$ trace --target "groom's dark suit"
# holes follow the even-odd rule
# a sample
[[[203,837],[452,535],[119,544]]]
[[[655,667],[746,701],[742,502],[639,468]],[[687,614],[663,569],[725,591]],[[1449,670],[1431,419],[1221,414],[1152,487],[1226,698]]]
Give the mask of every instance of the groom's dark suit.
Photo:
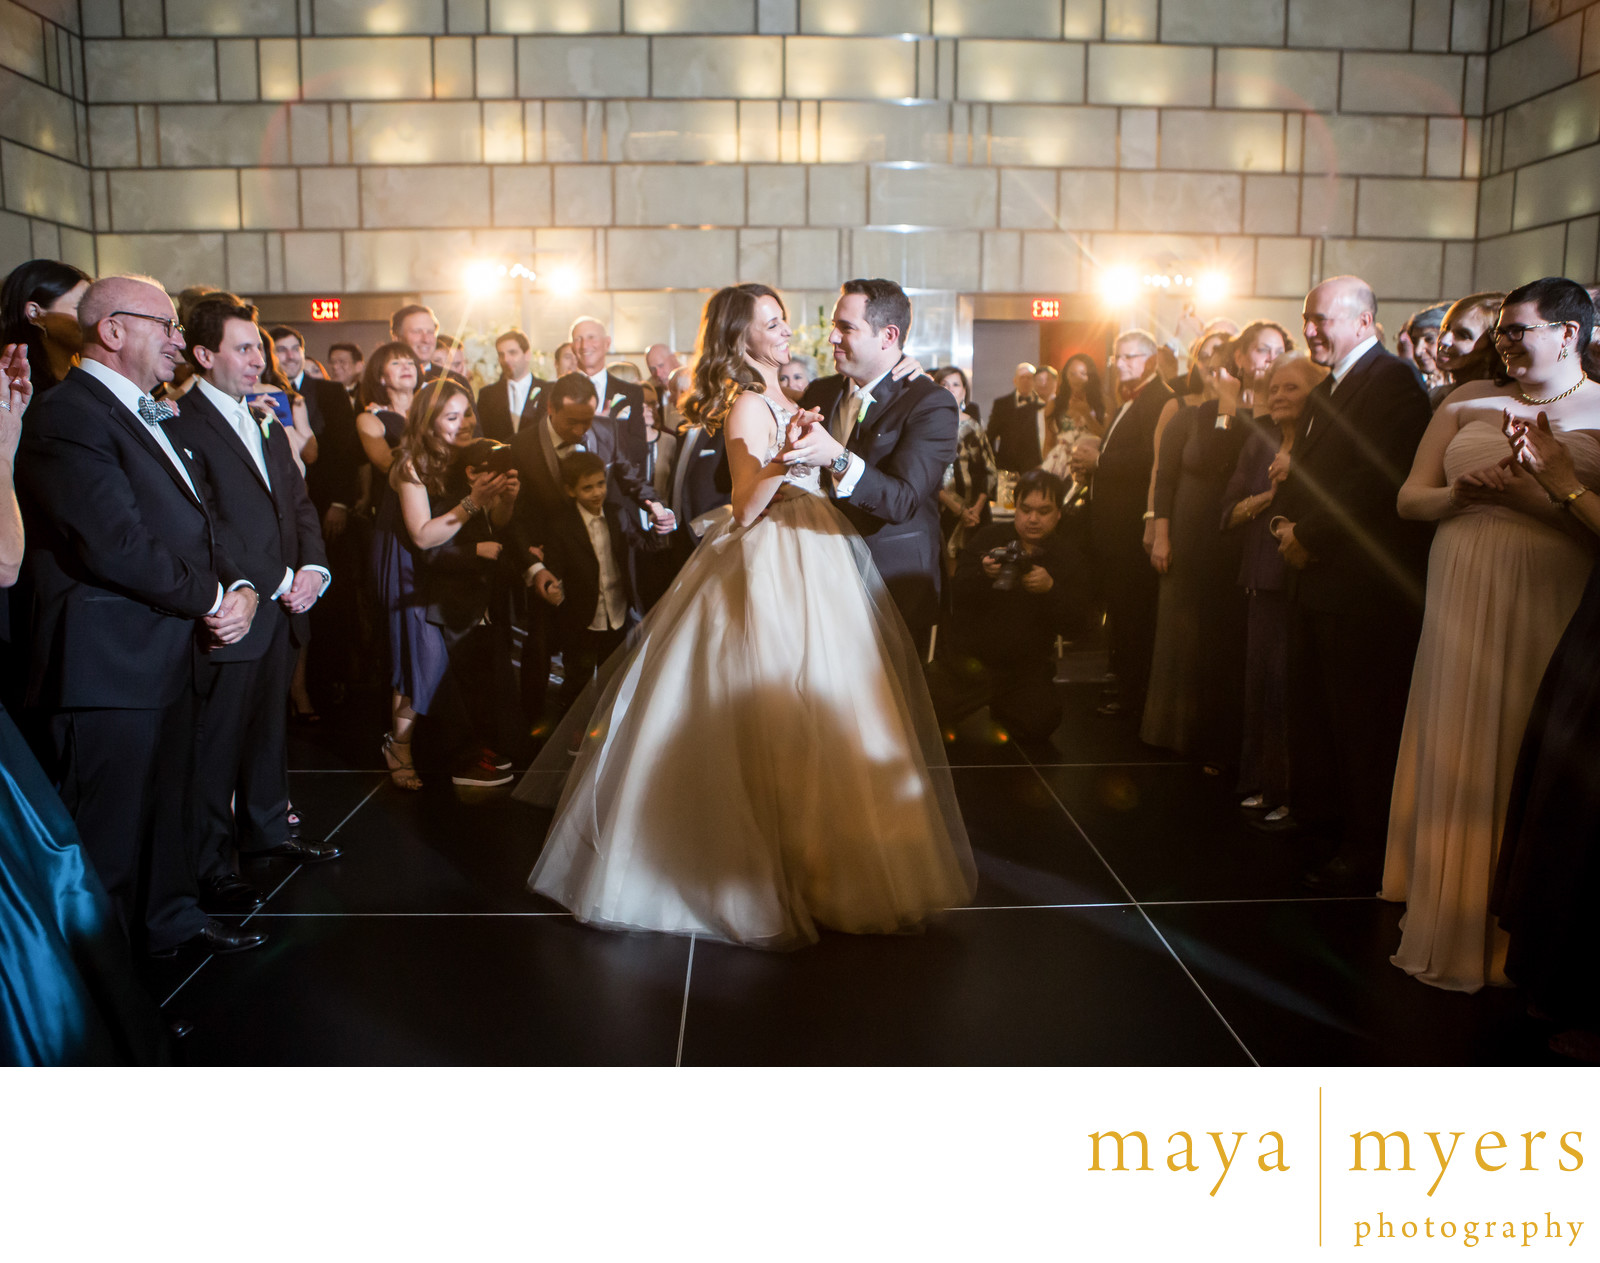
[[[925,652],[939,606],[941,541],[937,496],[946,469],[956,456],[959,412],[953,396],[924,375],[897,381],[888,374],[872,389],[873,403],[849,435],[846,448],[864,461],[866,467],[850,496],[833,498],[864,539],[876,565],[921,652]],[[835,413],[848,397],[852,382],[841,374],[814,381],[801,400],[801,407],[820,410],[836,434]]]
[[[17,482],[26,525],[35,600],[28,702],[42,722],[41,754],[124,925],[139,935],[141,919],[151,949],[170,948],[205,929],[180,816],[188,791],[200,620],[216,605],[219,587],[246,577],[223,554],[206,507],[198,497],[200,473],[185,461],[192,488],[143,422],[92,374],[76,368],[27,418],[17,465]],[[183,442],[172,439],[180,461],[185,459]]]

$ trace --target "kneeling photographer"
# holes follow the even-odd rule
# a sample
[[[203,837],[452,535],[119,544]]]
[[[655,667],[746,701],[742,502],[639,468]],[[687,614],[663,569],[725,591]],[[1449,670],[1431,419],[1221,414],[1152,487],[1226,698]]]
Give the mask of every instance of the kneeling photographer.
[[[1056,636],[1077,636],[1089,616],[1090,573],[1082,552],[1057,530],[1062,518],[1063,482],[1050,473],[1037,469],[1021,475],[1015,489],[1015,520],[993,524],[974,533],[960,554],[953,583],[953,615],[935,692],[944,721],[954,722],[987,702],[994,721],[1022,741],[1047,739],[1062,720],[1061,700],[1053,685]]]

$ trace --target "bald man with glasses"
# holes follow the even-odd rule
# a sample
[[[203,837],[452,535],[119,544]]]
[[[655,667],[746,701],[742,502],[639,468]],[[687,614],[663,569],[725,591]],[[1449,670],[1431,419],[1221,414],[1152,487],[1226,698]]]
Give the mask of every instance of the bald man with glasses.
[[[166,426],[172,410],[151,396],[160,384],[171,381],[186,345],[171,301],[160,284],[146,277],[116,276],[95,281],[81,300],[82,362],[29,416],[18,455],[16,481],[25,521],[35,598],[27,703],[40,755],[77,825],[84,847],[133,942],[156,956],[174,955],[185,944],[207,951],[239,951],[262,944],[265,936],[209,919],[200,907],[194,865],[185,845],[184,810],[190,793],[198,653],[241,641],[251,626],[259,595],[218,546],[198,469]]]

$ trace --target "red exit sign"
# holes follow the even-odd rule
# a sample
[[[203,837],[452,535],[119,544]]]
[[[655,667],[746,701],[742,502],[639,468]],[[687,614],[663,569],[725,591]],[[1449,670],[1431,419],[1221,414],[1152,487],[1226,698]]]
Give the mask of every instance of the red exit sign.
[[[1034,299],[1032,303],[1032,315],[1034,319],[1045,320],[1058,320],[1061,315],[1061,300],[1043,299]]]
[[[310,309],[312,321],[336,321],[340,319],[341,300],[335,298],[322,298],[311,300]]]

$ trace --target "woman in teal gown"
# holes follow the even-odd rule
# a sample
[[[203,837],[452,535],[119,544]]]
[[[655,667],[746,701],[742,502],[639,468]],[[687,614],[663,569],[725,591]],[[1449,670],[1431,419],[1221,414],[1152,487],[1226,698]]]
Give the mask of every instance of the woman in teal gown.
[[[83,855],[73,821],[8,713],[0,706],[0,1065],[144,1064],[168,1060],[167,1031],[157,1009],[136,979],[129,949],[104,890]],[[31,394],[26,352],[13,344],[0,353],[0,588],[14,584],[22,555],[23,531],[11,476],[22,416]]]

